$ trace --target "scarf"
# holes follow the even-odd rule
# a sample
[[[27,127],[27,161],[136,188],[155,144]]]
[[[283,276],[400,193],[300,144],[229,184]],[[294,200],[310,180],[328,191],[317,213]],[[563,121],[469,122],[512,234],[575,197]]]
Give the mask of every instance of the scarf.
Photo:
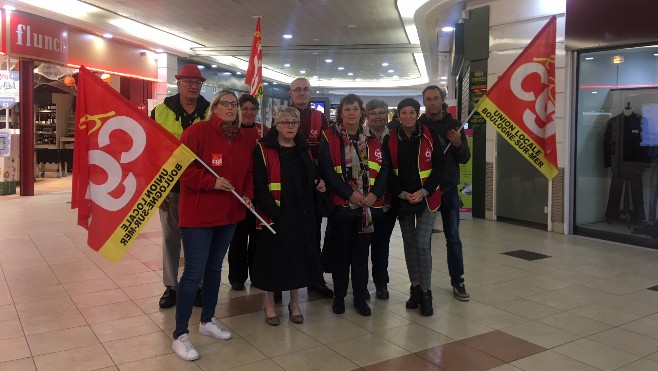
[[[357,132],[357,137],[355,141],[346,130],[342,124],[335,126],[343,139],[345,164],[347,169],[346,180],[352,189],[359,192],[364,195],[369,194],[370,182],[369,175],[367,138],[372,136],[367,127],[362,127]],[[373,233],[374,229],[370,207],[363,207],[360,216],[360,233]],[[360,207],[349,202],[349,206],[353,209],[358,209]]]
[[[220,126],[220,129],[225,136],[230,141],[234,138],[237,133],[239,129],[239,124],[236,122],[230,123],[226,122],[222,122]]]

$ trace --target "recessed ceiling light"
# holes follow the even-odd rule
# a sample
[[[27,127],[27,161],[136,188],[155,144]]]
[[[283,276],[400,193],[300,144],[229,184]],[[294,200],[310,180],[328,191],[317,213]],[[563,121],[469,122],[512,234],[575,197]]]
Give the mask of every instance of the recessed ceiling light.
[[[359,78],[354,79],[357,81],[361,81],[363,79]]]
[[[399,77],[400,76],[396,75],[391,76],[395,79],[399,79]]]
[[[269,85],[269,83],[268,82],[264,82],[263,85]]]
[[[327,63],[330,63],[334,60],[330,59],[325,59],[326,64]]]
[[[292,35],[290,34],[285,34],[284,33],[283,38],[287,39],[291,39],[292,37]]]
[[[204,69],[206,67],[203,65],[198,65],[199,70],[200,69]]]
[[[448,26],[444,27],[442,29],[443,32],[450,32],[454,31],[454,27]]]
[[[316,91],[316,94],[320,94],[320,91]]]
[[[109,39],[113,38],[113,35],[109,33],[104,33],[103,36],[104,38],[108,38]]]
[[[446,80],[447,78],[447,76],[441,76],[440,79],[442,80]]]
[[[598,92],[596,91],[592,91],[592,94],[598,94]]]
[[[355,24],[349,24],[345,27],[350,28],[356,28],[359,26]]]
[[[318,38],[314,38],[313,41],[317,41],[316,42],[321,40]]]
[[[165,51],[162,49],[158,48],[154,50],[156,53],[162,53]]]
[[[393,73],[394,71],[395,70],[391,69],[386,72],[390,73]]]
[[[238,71],[237,70],[236,75],[241,75],[242,73]]]
[[[318,79],[318,77],[319,76],[315,75],[311,78],[316,79]]]
[[[278,83],[277,82],[273,82],[273,85],[277,85]]]
[[[658,53],[655,53],[652,55],[657,56],[658,56]]]
[[[284,67],[290,67],[290,64],[286,63],[285,65],[284,63]]]
[[[214,64],[210,66],[213,68],[217,68],[218,66]]]
[[[305,74],[306,72],[306,70],[300,70],[300,72],[299,70],[300,74]]]
[[[344,67],[341,66],[336,69],[340,70],[344,70]]]
[[[347,74],[349,75],[347,76],[351,76],[355,75],[351,72]]]
[[[586,57],[585,60],[592,60],[595,58],[593,57]]]
[[[225,76],[231,75],[231,72],[224,72],[223,75],[227,75]]]
[[[385,62],[381,64],[383,65],[382,66],[386,67],[387,65],[388,67],[389,63]]]

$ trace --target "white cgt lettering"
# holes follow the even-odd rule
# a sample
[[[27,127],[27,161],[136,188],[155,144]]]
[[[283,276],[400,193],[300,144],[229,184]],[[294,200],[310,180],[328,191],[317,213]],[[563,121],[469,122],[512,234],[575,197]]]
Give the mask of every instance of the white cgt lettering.
[[[146,144],[146,135],[142,127],[135,121],[129,117],[121,116],[110,118],[101,128],[98,139],[100,150],[89,150],[89,164],[97,165],[105,171],[107,175],[106,183],[100,184],[90,183],[88,191],[88,198],[101,207],[109,211],[116,211],[126,206],[135,193],[136,189],[136,178],[132,173],[128,173],[123,180],[123,170],[121,164],[132,162],[142,154]],[[111,144],[110,134],[116,130],[123,131],[132,137],[132,144],[129,150],[122,153],[120,162],[118,162],[102,148]],[[124,192],[118,197],[114,197],[110,195],[121,183],[124,188]]]
[[[535,101],[535,113],[529,109],[526,109],[523,114],[523,120],[526,126],[537,136],[545,139],[556,134],[556,129],[552,114],[555,112],[555,105],[549,96],[550,87],[548,86],[537,96],[531,91],[525,91],[522,86],[523,81],[529,76],[534,73],[539,74],[542,84],[549,85],[549,77],[548,72],[543,64],[532,62],[521,65],[510,78],[510,86],[513,93],[520,99],[527,101]],[[546,123],[544,127],[540,128],[535,121],[538,116],[542,122]]]

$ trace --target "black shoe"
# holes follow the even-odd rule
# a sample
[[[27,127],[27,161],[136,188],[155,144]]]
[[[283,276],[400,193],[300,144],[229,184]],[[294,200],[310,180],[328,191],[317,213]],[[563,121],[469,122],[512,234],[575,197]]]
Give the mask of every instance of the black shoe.
[[[456,286],[453,286],[453,294],[458,300],[463,301],[469,301],[470,299],[470,294],[466,291],[465,286],[462,282]]]
[[[282,293],[281,291],[278,291],[274,292],[274,302],[278,304],[278,303],[282,303]]]
[[[389,299],[390,295],[389,296],[389,292],[387,289],[387,284],[383,284],[379,285],[376,285],[376,298],[378,299],[382,299],[384,300]]]
[[[420,309],[421,315],[425,316],[429,316],[433,315],[432,298],[431,290],[426,291],[428,292],[423,292],[421,293],[420,304]]]
[[[203,302],[202,301],[202,289],[199,287],[197,290],[195,297],[194,306],[197,307],[202,307]]]
[[[363,316],[371,316],[371,309],[364,300],[356,300],[355,298],[354,302],[354,306],[356,310],[357,308],[358,313]]]
[[[413,284],[410,288],[410,297],[406,303],[406,308],[409,309],[414,309],[418,308],[420,302],[421,292],[420,286],[413,286]]]
[[[344,298],[340,298],[336,297],[333,301],[332,307],[332,311],[337,314],[343,314],[345,311],[345,307]]]
[[[160,299],[159,302],[159,307],[164,309],[166,308],[170,308],[176,305],[176,290],[171,287],[167,287]]]
[[[322,297],[327,298],[331,298],[334,296],[334,292],[330,289],[324,283],[316,286],[310,286],[306,289],[310,292],[315,292],[319,293]]]
[[[244,283],[241,283],[237,282],[235,283],[231,283],[231,286],[232,290],[237,291],[241,291],[245,290],[245,286]]]

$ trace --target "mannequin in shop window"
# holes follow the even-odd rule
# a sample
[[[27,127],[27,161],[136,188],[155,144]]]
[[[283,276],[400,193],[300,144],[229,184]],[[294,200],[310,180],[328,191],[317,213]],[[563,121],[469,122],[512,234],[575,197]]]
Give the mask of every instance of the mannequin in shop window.
[[[646,219],[644,207],[642,177],[644,170],[648,167],[649,159],[645,148],[641,146],[642,116],[634,112],[629,101],[621,113],[613,117],[607,122],[604,137],[604,163],[606,168],[611,166],[612,174],[605,216],[609,223],[620,222],[629,222],[635,224],[639,224]],[[622,193],[624,197],[622,206]]]

